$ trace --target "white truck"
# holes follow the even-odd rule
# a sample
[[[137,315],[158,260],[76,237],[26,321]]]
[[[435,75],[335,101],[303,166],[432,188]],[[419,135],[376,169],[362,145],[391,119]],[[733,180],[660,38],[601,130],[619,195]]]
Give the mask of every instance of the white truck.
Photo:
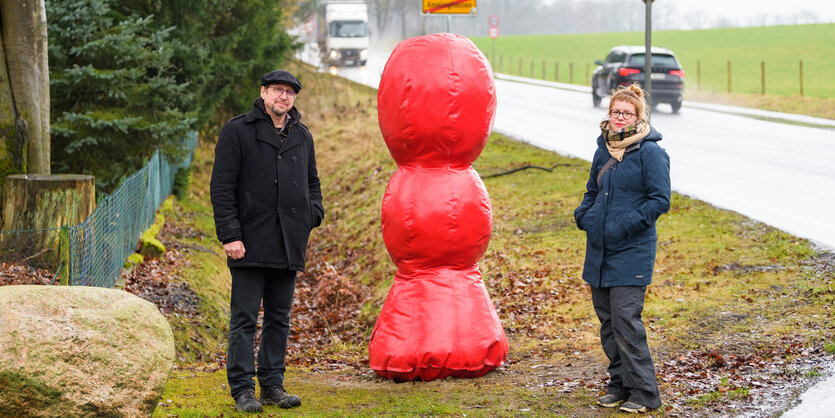
[[[317,9],[317,26],[319,51],[322,56],[322,62],[332,66],[365,65],[367,60],[369,40],[367,4],[363,1],[327,1]]]

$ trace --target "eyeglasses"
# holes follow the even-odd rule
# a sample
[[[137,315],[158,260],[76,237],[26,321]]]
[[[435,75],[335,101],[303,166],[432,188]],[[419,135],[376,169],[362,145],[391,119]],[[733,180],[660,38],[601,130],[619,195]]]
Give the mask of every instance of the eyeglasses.
[[[616,119],[622,116],[624,120],[632,119],[631,118],[635,115],[631,112],[627,111],[611,110],[610,115],[611,117]]]
[[[284,89],[280,87],[274,86],[276,87],[270,87],[269,90],[274,94],[280,97],[283,94],[287,94],[285,95],[289,98],[293,98],[296,94],[296,92],[292,89]]]

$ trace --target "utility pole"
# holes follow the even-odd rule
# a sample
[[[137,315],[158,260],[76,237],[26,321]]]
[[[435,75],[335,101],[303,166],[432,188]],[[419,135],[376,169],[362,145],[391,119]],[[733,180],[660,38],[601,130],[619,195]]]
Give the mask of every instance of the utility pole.
[[[646,4],[645,23],[645,83],[644,87],[647,94],[647,101],[650,106],[650,112],[647,116],[648,122],[651,116],[652,102],[652,62],[651,39],[651,7],[653,0],[641,0]]]

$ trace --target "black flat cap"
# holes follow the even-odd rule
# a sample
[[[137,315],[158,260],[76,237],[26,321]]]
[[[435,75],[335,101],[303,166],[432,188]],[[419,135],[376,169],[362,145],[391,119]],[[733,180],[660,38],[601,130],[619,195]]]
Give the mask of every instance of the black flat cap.
[[[301,90],[302,86],[299,80],[289,72],[284,70],[275,70],[265,74],[261,78],[261,86],[267,86],[273,84],[286,84],[292,86],[297,94]]]

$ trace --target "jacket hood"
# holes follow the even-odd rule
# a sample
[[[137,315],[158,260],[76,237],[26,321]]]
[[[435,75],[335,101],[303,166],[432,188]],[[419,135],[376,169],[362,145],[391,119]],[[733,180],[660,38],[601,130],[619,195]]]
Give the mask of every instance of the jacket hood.
[[[382,74],[378,94],[378,118],[381,131],[393,158],[400,166],[442,167],[447,165],[467,167],[476,159],[485,146],[493,124],[497,100],[492,70],[485,57],[470,40],[460,35],[441,33],[408,39],[398,44],[388,60]]]

